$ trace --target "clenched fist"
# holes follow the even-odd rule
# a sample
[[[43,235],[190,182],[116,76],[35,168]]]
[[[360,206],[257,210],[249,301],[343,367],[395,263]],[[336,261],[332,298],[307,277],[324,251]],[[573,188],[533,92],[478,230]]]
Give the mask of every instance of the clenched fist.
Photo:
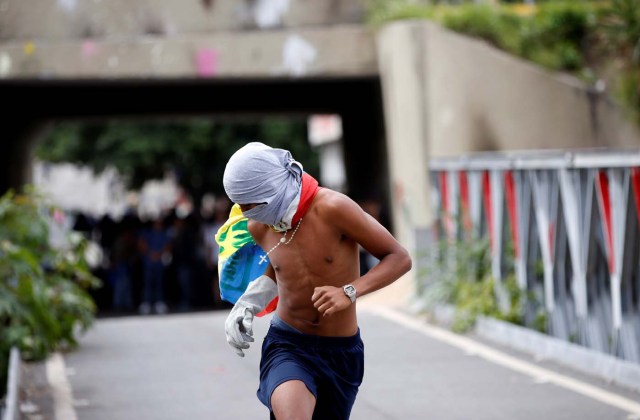
[[[329,316],[335,313],[343,310],[350,306],[352,303],[349,297],[347,297],[342,287],[326,286],[316,287],[312,296],[311,299],[315,307],[322,316]]]

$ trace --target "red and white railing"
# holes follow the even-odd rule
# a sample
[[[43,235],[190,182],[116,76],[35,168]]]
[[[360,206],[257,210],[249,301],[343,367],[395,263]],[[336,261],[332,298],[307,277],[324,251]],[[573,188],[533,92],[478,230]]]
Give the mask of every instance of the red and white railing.
[[[506,154],[480,154],[449,158],[439,158],[430,160],[432,201],[438,217],[437,224],[441,239],[470,240],[489,237],[491,250],[493,278],[500,280],[509,269],[514,270],[520,288],[542,290],[540,298],[549,317],[548,333],[631,361],[640,362],[640,150],[622,151],[591,151],[529,152]],[[508,241],[512,244],[513,253],[508,262],[505,252]],[[541,261],[543,274],[538,274],[534,266]]]

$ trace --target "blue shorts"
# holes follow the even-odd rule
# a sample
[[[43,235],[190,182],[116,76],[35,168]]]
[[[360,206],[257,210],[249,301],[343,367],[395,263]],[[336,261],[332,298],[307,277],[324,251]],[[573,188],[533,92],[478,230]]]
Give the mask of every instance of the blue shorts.
[[[364,345],[361,339],[359,330],[355,335],[348,337],[327,337],[303,334],[277,319],[271,326],[262,344],[262,356],[260,364],[260,383],[257,395],[261,402],[272,412],[270,398],[276,387],[289,380],[301,380],[316,398],[316,402],[313,419],[330,419],[335,420],[348,419],[364,374]]]

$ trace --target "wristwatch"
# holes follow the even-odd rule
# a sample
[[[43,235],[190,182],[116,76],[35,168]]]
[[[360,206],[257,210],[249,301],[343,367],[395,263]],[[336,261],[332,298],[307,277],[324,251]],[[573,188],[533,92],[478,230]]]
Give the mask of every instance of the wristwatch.
[[[356,290],[354,286],[349,284],[344,286],[343,287],[344,292],[346,295],[351,301],[353,304],[356,300]]]

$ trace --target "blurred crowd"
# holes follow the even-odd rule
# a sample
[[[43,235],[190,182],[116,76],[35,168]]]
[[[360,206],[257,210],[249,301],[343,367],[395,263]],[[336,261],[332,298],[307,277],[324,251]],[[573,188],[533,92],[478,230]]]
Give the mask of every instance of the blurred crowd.
[[[102,286],[90,291],[97,305],[99,314],[161,314],[173,312],[231,307],[229,303],[221,299],[218,284],[218,247],[215,241],[215,234],[227,220],[232,203],[225,197],[219,197],[204,211],[195,211],[178,206],[162,212],[156,217],[140,218],[134,210],[116,220],[107,214],[98,218],[82,213],[75,213],[71,229],[82,234],[93,242],[94,246],[99,248],[99,257],[92,271],[102,282]],[[388,227],[388,220],[378,197],[356,200],[366,212]],[[361,248],[360,253],[361,276],[377,264],[378,260]]]
[[[83,234],[99,246],[101,258],[93,270],[95,275],[102,280],[102,287],[91,291],[100,314],[115,313],[163,314],[172,311],[184,311],[225,307],[229,304],[221,300],[218,287],[217,266],[218,248],[214,238],[218,229],[227,219],[231,205],[226,197],[217,199],[211,211],[207,213],[192,211],[187,212],[176,207],[145,221],[132,212],[128,213],[116,221],[108,215],[96,218],[80,213],[75,215],[72,229]]]

